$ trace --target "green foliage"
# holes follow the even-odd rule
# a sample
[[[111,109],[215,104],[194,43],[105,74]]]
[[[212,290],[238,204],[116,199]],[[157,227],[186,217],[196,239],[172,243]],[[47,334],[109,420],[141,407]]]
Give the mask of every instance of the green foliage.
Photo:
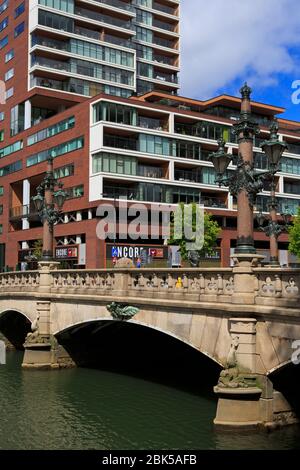
[[[42,250],[43,244],[42,240],[36,240],[33,245],[32,256],[33,254],[34,259],[38,261],[41,260],[42,256]]]
[[[205,212],[204,215],[204,241],[202,249],[197,252],[202,256],[207,255],[212,255],[217,245],[217,240],[221,229],[216,221],[213,220],[212,215]],[[174,214],[172,214],[171,221],[171,236],[169,241],[168,239],[168,245],[178,245],[180,248],[180,253],[183,259],[186,260],[188,259],[188,254],[186,246],[188,242],[192,242],[196,239],[188,240],[184,238],[176,239],[176,235],[174,232]],[[196,230],[197,210],[199,210],[199,205],[195,204],[191,204],[192,208],[192,225],[191,227],[194,233]],[[182,203],[179,205],[182,212],[182,232],[184,235],[184,225],[186,229],[184,218],[184,208],[186,206]]]
[[[300,259],[300,207],[298,207],[298,211],[297,215],[294,219],[292,225],[289,230],[289,238],[290,242],[289,247],[289,251],[295,255]]]

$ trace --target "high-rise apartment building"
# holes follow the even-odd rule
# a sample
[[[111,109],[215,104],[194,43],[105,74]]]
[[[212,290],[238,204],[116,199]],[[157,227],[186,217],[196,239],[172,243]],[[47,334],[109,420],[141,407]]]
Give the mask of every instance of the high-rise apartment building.
[[[68,197],[59,221],[55,227],[56,255],[69,266],[76,265],[92,268],[111,266],[114,258],[122,256],[141,257],[143,263],[154,262],[161,266],[167,266],[169,253],[161,237],[143,240],[120,239],[119,232],[114,240],[99,240],[96,235],[98,205],[107,200],[115,204],[120,200],[141,201],[147,205],[166,206],[180,202],[200,202],[215,216],[222,228],[215,257],[205,262],[228,265],[236,237],[236,203],[225,188],[219,188],[215,183],[215,174],[207,154],[217,148],[217,139],[223,136],[231,153],[236,157],[238,149],[232,127],[239,113],[240,99],[225,95],[206,101],[199,101],[177,96],[177,74],[179,70],[179,0],[32,0],[24,2],[17,0],[0,0],[0,70],[1,90],[5,92],[0,105],[0,269],[24,265],[37,241],[42,238],[42,225],[30,200],[45,175],[47,157],[53,157],[55,174],[64,184]],[[277,192],[280,202],[280,209],[295,212],[299,204],[300,180],[300,123],[279,119],[280,135],[289,145],[277,177]],[[267,162],[259,147],[260,140],[269,137],[268,127],[273,117],[283,112],[282,108],[253,102],[253,112],[261,127],[262,133],[255,143],[257,167],[263,169]],[[264,234],[255,231],[256,248],[267,251],[269,241]],[[268,187],[258,198],[259,206],[267,212]],[[282,262],[287,262],[287,235],[281,235]]]

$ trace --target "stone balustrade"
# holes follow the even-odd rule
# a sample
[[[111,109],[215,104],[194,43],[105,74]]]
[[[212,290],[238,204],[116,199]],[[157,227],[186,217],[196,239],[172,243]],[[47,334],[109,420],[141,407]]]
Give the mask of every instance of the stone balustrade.
[[[196,302],[227,303],[238,303],[232,298],[237,292],[235,281],[237,274],[234,267],[230,268],[178,269],[123,269],[101,270],[49,270],[49,287],[41,283],[41,276],[45,271],[10,272],[0,274],[0,295],[11,292],[20,293],[44,292],[53,295],[58,294],[103,296],[166,300],[179,300]],[[300,302],[300,270],[290,269],[264,268],[251,268],[249,275],[253,282],[254,290],[253,294],[254,304],[273,305],[292,307]],[[241,295],[239,303],[244,303]]]
[[[24,271],[18,272],[0,273],[0,292],[33,292],[37,290],[40,284],[40,275],[39,271]]]
[[[269,305],[271,300],[276,301],[277,306],[285,301],[294,302],[296,305],[300,300],[300,270],[296,269],[253,268],[253,272],[255,276],[255,287],[257,302]],[[280,300],[283,302],[278,302]]]

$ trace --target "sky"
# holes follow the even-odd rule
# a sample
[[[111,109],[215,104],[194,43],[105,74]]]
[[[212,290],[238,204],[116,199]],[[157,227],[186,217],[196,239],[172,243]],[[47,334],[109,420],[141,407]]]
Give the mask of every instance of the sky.
[[[281,117],[300,121],[300,0],[181,0],[181,53],[181,95],[201,99],[206,99],[223,93],[238,96],[241,85],[246,81],[254,91],[251,99],[286,108],[286,112]]]

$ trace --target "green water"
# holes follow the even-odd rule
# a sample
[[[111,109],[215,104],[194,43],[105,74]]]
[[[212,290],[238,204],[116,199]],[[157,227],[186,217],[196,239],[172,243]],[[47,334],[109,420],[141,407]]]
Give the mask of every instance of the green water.
[[[215,414],[216,402],[210,398],[172,386],[164,385],[141,379],[115,373],[86,369],[73,369],[61,371],[22,371],[21,367],[22,353],[8,353],[8,364],[0,367],[1,412],[0,431],[0,449],[99,449],[108,450],[123,449],[300,449],[300,433],[298,427],[292,427],[269,434],[265,433],[247,434],[216,433],[213,428],[212,421]]]

